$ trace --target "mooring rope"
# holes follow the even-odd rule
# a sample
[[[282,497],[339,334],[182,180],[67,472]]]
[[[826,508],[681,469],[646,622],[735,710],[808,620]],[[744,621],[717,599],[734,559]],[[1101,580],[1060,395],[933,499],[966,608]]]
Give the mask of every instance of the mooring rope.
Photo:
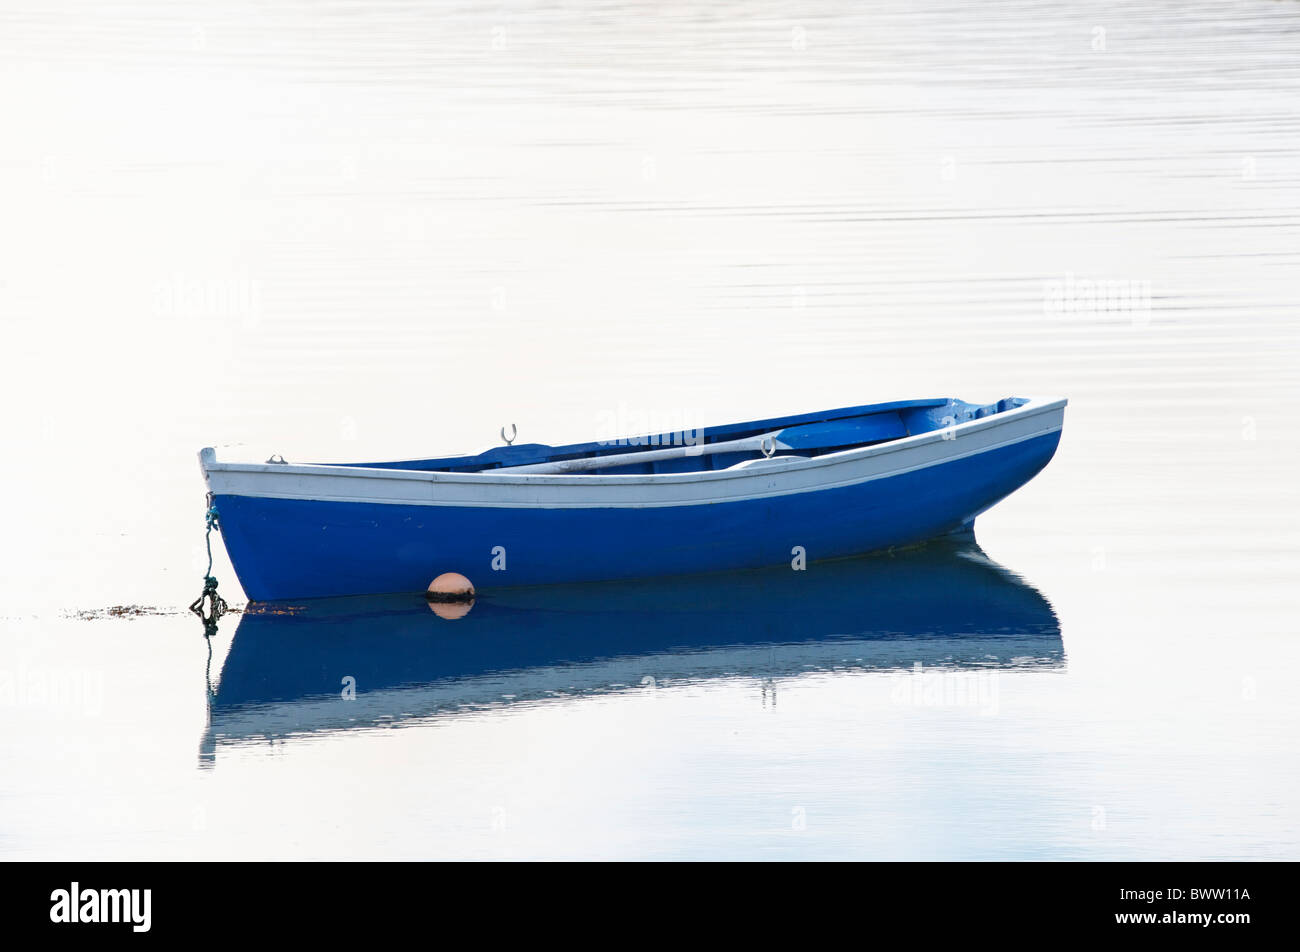
[[[211,544],[211,534],[214,529],[220,531],[219,514],[213,502],[212,492],[207,495],[208,506],[205,518],[206,525],[205,540],[208,558],[208,565],[204,578],[204,589],[198,598],[188,608],[199,617],[204,626],[204,637],[209,640],[216,632],[219,618],[228,611],[228,605],[217,591],[218,581],[212,574],[213,558]]]
[[[212,648],[212,640],[210,636],[205,633],[205,642],[207,646],[207,659],[205,667],[205,695],[208,707],[208,719],[210,724],[211,714],[211,705],[216,696],[216,693],[212,686],[211,670],[213,653]]]

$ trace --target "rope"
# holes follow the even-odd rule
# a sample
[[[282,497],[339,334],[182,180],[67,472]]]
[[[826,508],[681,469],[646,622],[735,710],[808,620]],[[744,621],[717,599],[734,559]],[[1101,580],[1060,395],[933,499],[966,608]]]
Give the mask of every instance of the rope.
[[[214,529],[220,531],[219,514],[213,502],[212,494],[208,493],[208,507],[205,517],[206,530],[205,537],[208,559],[208,565],[204,578],[204,588],[199,597],[189,606],[189,610],[198,616],[203,623],[205,639],[210,639],[217,631],[218,619],[228,611],[227,602],[217,593],[218,581],[212,574],[213,559],[211,543],[211,534]]]
[[[213,652],[212,651],[212,642],[210,637],[205,635],[205,642],[207,646],[207,659],[205,669],[205,694],[208,704],[208,719],[210,725],[211,713],[211,706],[212,700],[216,697],[216,693],[212,686],[211,669]]]

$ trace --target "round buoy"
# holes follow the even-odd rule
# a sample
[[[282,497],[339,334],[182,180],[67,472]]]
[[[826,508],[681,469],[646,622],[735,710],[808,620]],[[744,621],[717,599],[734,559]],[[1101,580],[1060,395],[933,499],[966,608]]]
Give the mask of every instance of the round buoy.
[[[452,603],[472,601],[475,596],[475,590],[469,579],[459,573],[449,572],[438,576],[430,583],[426,592],[426,598],[432,602]]]

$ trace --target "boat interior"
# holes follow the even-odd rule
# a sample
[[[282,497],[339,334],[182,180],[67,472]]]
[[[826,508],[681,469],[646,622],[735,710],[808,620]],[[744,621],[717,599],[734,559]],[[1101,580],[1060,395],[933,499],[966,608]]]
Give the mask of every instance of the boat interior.
[[[1007,398],[984,406],[953,399],[915,400],[845,408],[742,423],[559,446],[532,443],[498,446],[476,455],[396,461],[341,464],[361,467],[456,473],[643,475],[711,471],[801,459],[884,443],[940,429],[1021,406],[1028,401],[1022,398]]]

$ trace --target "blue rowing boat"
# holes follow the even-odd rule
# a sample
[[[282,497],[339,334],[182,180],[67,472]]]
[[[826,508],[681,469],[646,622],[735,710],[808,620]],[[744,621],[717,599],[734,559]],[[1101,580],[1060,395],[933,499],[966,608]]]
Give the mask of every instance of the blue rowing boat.
[[[529,444],[500,446],[477,455],[353,464],[220,463],[211,447],[198,454],[228,553],[245,593],[254,601],[422,591],[436,575],[458,572],[484,588],[687,574],[788,564],[797,570],[811,563],[912,543],[971,527],[976,517],[1037,474],[1055,453],[1063,423],[1065,399],[1008,398],[984,406],[951,399],[900,401],[678,432],[563,446]]]

